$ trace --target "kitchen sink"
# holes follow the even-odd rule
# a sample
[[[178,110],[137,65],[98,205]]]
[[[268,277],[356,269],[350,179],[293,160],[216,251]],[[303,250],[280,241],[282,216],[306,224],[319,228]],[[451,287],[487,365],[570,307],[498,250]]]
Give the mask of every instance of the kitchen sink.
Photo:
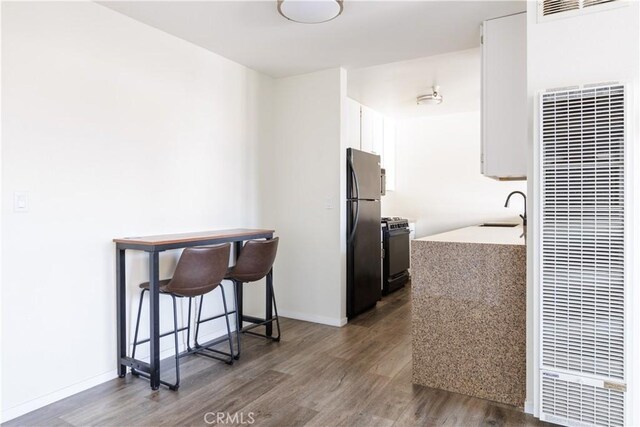
[[[482,227],[507,227],[507,228],[511,227],[515,227],[519,225],[518,223],[501,223],[495,222],[497,223],[484,223],[479,226]]]

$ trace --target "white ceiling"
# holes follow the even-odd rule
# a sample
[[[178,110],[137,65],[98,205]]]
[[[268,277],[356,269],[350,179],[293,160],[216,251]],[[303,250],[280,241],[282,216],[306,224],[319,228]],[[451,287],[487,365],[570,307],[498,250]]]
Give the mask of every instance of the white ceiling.
[[[387,116],[398,118],[408,118],[475,111],[480,109],[480,98],[481,56],[479,47],[462,51],[405,61],[352,70],[348,71],[347,95]],[[444,101],[438,105],[416,105],[416,96],[430,92],[433,85],[439,85]]]
[[[434,55],[471,48],[479,45],[479,24],[484,20],[526,10],[525,1],[367,1],[345,0],[343,14],[331,22],[319,24],[299,24],[287,20],[278,14],[275,0],[262,1],[115,1],[99,2],[105,6],[259,71],[275,77],[281,77],[341,66],[351,69]]]

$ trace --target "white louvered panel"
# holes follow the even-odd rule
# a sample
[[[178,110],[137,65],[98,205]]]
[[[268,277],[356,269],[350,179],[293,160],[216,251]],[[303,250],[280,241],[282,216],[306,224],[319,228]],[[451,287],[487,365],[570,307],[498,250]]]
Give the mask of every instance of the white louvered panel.
[[[541,232],[541,364],[543,369],[555,369],[606,378],[623,384],[625,379],[624,348],[625,280],[624,156],[625,152],[625,91],[622,85],[607,86],[545,93],[541,98],[541,193],[542,199]]]
[[[597,6],[614,3],[621,4],[620,0],[539,0],[538,11],[539,20],[541,18],[553,16],[560,14],[569,15],[580,13],[585,9],[591,8]],[[604,6],[598,9],[604,9],[609,6]],[[612,7],[617,5],[608,5]]]
[[[624,396],[623,392],[589,384],[573,382],[563,379],[542,376],[541,408],[544,420],[566,425],[603,426],[624,426]]]
[[[607,3],[610,3],[614,1],[619,1],[617,0],[583,0],[583,7],[587,7],[594,6]]]
[[[564,12],[572,10],[577,10],[580,8],[580,4],[579,0],[544,0],[542,4],[542,15],[547,16],[553,14]]]

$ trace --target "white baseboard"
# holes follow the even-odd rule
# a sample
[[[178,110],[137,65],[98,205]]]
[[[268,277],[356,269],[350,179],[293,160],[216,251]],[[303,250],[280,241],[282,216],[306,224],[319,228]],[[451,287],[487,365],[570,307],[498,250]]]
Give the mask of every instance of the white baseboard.
[[[303,313],[284,310],[279,310],[279,315],[283,317],[315,323],[323,324],[331,326],[340,327],[344,326],[347,322],[347,318],[337,318],[329,317],[325,316],[313,315],[307,313]]]
[[[53,403],[106,382],[118,377],[118,373],[115,368],[114,370],[95,376],[58,390],[17,405],[3,411],[0,415],[0,423],[3,423],[31,412]],[[202,335],[199,341],[206,342],[227,334],[226,327],[215,331],[206,335]],[[161,359],[171,357],[175,354],[172,346],[163,350],[160,354]],[[148,354],[140,359],[148,361]],[[232,332],[236,324],[232,321]]]
[[[533,402],[531,401],[526,400],[524,404],[524,412],[528,414],[533,415],[534,413],[534,409]]]
[[[118,377],[117,370],[114,370],[95,376],[45,395],[36,398],[2,411],[1,419],[3,423],[43,407],[55,402],[93,387]]]

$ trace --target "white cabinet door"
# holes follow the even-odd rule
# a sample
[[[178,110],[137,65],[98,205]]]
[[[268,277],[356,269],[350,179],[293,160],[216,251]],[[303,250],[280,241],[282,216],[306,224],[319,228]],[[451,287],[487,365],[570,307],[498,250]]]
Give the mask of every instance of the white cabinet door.
[[[368,152],[372,152],[373,148],[374,115],[374,111],[367,107],[363,105],[361,108],[361,150]]]
[[[380,114],[374,111],[373,120],[372,143],[372,147],[371,152],[375,154],[381,155],[383,154],[384,132],[384,117]]]
[[[361,105],[356,101],[350,98],[347,98],[346,107],[347,131],[347,147],[360,149],[361,143]]]
[[[382,155],[384,135],[384,119],[382,115],[375,111],[363,105],[361,107],[362,111],[361,120],[361,150],[380,155]]]
[[[526,179],[527,137],[528,120],[527,115],[526,44],[526,13],[489,20],[483,23],[482,64],[482,147],[481,170],[484,175],[499,179]]]
[[[386,117],[372,109],[365,106],[348,97],[346,106],[347,112],[347,143],[349,147],[358,149],[380,155],[381,157],[381,166],[386,169],[387,190],[393,191],[395,188],[395,161],[396,127],[395,121]]]

